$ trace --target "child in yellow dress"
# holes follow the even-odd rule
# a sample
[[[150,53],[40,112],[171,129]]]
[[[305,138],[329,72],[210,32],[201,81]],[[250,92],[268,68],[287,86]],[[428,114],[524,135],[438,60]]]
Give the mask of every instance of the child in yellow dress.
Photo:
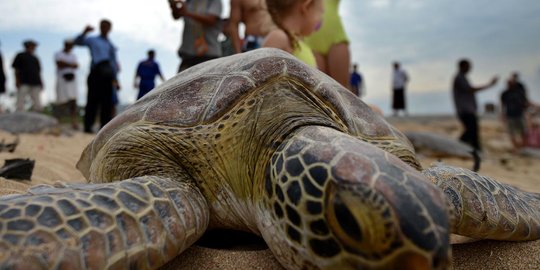
[[[315,31],[320,24],[324,11],[323,0],[267,0],[267,8],[274,22],[279,27],[270,32],[265,39],[262,47],[272,47],[284,50],[292,54],[310,66],[316,68],[317,64],[312,51],[303,41],[304,37],[308,36]]]

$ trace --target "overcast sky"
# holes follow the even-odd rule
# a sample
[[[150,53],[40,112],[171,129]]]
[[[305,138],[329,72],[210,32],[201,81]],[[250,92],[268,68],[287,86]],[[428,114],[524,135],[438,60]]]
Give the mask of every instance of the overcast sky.
[[[540,1],[535,0],[351,0],[341,0],[340,11],[349,37],[353,61],[358,63],[365,78],[367,92],[366,101],[380,106],[387,112],[389,108],[391,65],[392,61],[400,61],[411,79],[408,89],[410,113],[453,113],[450,97],[450,83],[455,71],[456,61],[462,57],[471,58],[474,66],[470,78],[473,84],[484,84],[494,75],[499,75],[501,80],[497,86],[479,95],[481,102],[496,102],[510,71],[519,71],[532,99],[540,103]],[[8,88],[13,92],[14,84],[10,66],[15,54],[21,50],[23,39],[32,38],[39,42],[37,54],[42,63],[46,87],[44,98],[54,101],[54,69],[53,54],[62,48],[62,40],[77,35],[88,23],[96,26],[101,18],[108,18],[114,23],[111,38],[117,47],[122,70],[120,77],[123,88],[120,93],[121,103],[130,103],[134,101],[137,91],[132,86],[135,67],[149,48],[154,48],[165,76],[169,78],[174,75],[179,63],[176,51],[181,42],[182,21],[173,21],[166,0],[91,0],[79,1],[57,0],[0,0],[0,47],[4,60],[4,68],[8,76]],[[81,65],[79,72],[80,86],[80,104],[84,104],[86,93],[85,79],[88,72],[89,54],[86,48],[75,49]],[[224,0],[223,18],[229,14],[229,0]]]

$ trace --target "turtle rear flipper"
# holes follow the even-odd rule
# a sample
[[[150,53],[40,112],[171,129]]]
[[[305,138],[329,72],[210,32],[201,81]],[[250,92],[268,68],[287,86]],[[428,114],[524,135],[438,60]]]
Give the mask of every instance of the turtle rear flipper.
[[[514,241],[520,241],[540,239],[540,194],[525,192],[509,185],[504,184],[466,169],[442,165],[438,165],[422,171],[429,179],[443,190],[449,202],[453,207],[453,218],[452,233],[478,239],[488,239]]]
[[[209,219],[209,211],[205,200],[197,188],[187,183],[180,183],[171,179],[152,176],[146,176],[105,184],[71,184],[60,187],[40,186],[30,189],[27,194],[2,197],[0,201],[0,269],[55,269],[59,268],[72,269],[153,269],[162,265],[186,249],[205,232]]]

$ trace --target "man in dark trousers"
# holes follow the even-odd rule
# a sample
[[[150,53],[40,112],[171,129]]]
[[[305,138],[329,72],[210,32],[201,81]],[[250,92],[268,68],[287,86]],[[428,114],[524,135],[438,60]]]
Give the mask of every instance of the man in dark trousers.
[[[489,84],[475,87],[471,86],[466,76],[471,69],[472,65],[468,59],[463,59],[458,62],[458,72],[453,81],[453,97],[458,117],[464,127],[464,131],[460,138],[460,140],[472,146],[476,152],[481,150],[479,135],[477,114],[477,103],[475,93],[493,86],[497,83],[498,79],[495,75]]]
[[[6,90],[5,85],[6,79],[4,69],[2,54],[0,52],[0,94],[6,93],[5,92]]]
[[[102,127],[108,123],[113,117],[113,99],[114,91],[120,88],[116,79],[119,68],[116,56],[116,49],[108,37],[112,27],[112,23],[105,19],[100,22],[100,34],[92,37],[87,37],[88,33],[95,29],[91,26],[87,26],[84,30],[75,40],[75,44],[81,46],[86,46],[90,49],[91,57],[91,70],[87,82],[88,86],[87,103],[85,108],[84,123],[84,132],[89,133],[93,133],[92,129],[98,109],[100,110],[100,123]]]

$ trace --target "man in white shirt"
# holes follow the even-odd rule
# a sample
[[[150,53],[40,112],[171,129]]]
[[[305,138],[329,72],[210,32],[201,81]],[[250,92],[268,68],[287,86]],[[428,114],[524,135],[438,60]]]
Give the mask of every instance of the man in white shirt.
[[[394,62],[393,65],[394,66],[392,82],[393,92],[393,99],[392,104],[393,112],[394,116],[398,116],[399,110],[403,110],[404,114],[407,115],[406,107],[405,96],[406,85],[408,81],[408,76],[405,71],[400,68],[400,62]]]
[[[57,103],[60,104],[65,104],[69,109],[72,125],[73,128],[77,130],[79,125],[76,100],[77,98],[77,81],[76,70],[78,66],[77,58],[72,52],[74,44],[74,40],[66,40],[64,43],[64,47],[62,51],[57,52],[54,57],[57,69],[57,79],[56,83]]]

